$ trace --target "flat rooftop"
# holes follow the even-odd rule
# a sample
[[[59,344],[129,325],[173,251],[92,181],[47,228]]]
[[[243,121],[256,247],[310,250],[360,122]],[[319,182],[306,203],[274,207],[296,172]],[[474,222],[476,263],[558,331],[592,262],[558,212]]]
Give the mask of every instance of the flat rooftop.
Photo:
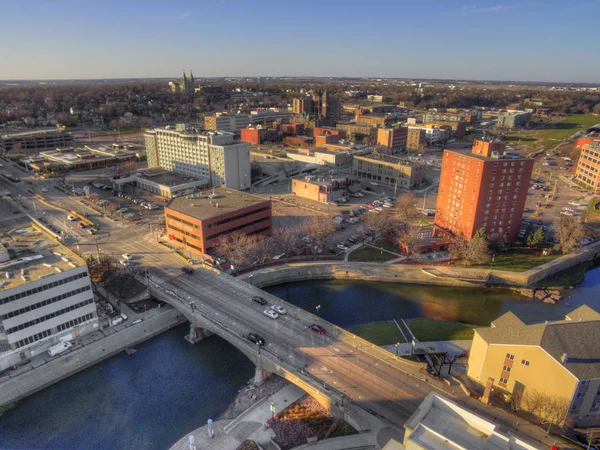
[[[202,193],[174,198],[167,204],[165,208],[202,220],[208,219],[262,203],[271,201],[254,195],[239,191],[222,187],[214,189],[214,196],[211,190]]]
[[[54,129],[45,129],[39,130],[31,130],[4,134],[0,137],[5,138],[24,137],[30,136],[51,135],[56,135],[61,134],[70,135],[73,133],[62,130]]]
[[[3,236],[0,240],[4,247],[8,249],[11,256],[10,260],[0,263],[0,292],[58,273],[64,272],[85,265],[85,262],[72,252],[61,245],[51,236],[32,227],[31,223],[24,218],[17,222],[13,221],[3,223],[2,228]]]
[[[505,152],[506,154],[500,154],[499,158],[487,157],[473,153],[472,152],[472,147],[461,149],[445,149],[445,151],[456,153],[465,156],[469,156],[482,161],[499,161],[522,160],[528,160],[531,159],[525,156],[510,152]]]
[[[150,181],[161,185],[170,187],[180,185],[197,181],[202,181],[201,179],[183,175],[178,173],[167,171],[161,171],[161,173],[157,173],[153,174],[152,171],[145,171],[135,174],[140,178],[145,179]],[[146,176],[142,176],[142,174],[146,174]]]
[[[394,156],[374,153],[364,155],[355,156],[355,158],[372,160],[373,161],[378,161],[405,166],[409,166],[413,167],[421,165],[410,160]]]

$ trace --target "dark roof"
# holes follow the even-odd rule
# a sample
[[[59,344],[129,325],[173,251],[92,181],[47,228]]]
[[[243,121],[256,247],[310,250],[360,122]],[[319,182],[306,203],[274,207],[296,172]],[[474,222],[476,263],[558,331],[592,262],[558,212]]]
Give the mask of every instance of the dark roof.
[[[523,322],[512,312],[508,312],[493,322],[490,328],[479,328],[475,331],[489,344],[506,345],[538,345],[580,380],[584,380],[600,378],[600,314],[585,304],[567,315],[564,320],[528,325]],[[564,363],[562,357],[567,354]]]

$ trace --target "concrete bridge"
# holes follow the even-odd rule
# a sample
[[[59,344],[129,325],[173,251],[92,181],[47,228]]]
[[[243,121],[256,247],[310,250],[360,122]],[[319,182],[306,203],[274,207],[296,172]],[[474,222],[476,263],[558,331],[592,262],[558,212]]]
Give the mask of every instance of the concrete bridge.
[[[419,371],[424,365],[407,362],[384,350],[348,332],[249,284],[225,274],[199,268],[193,275],[183,274],[174,278],[156,270],[148,275],[148,284],[153,296],[174,306],[191,322],[188,340],[196,342],[212,334],[217,334],[243,352],[256,366],[255,381],[259,383],[272,373],[281,376],[302,388],[336,416],[343,416],[350,407],[359,407],[394,426],[401,426],[410,416],[433,387],[425,381],[426,376]],[[288,313],[273,321],[262,312],[267,308],[252,301],[252,295],[264,297],[270,305],[276,304],[285,307]],[[267,341],[261,348],[245,337],[250,332],[257,333]],[[325,327],[326,332],[323,336],[307,328],[311,323]]]

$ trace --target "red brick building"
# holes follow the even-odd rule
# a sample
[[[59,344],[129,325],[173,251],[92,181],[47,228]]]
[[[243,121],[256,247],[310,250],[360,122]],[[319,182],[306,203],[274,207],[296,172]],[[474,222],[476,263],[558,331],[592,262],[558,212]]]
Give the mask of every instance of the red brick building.
[[[240,232],[249,235],[270,235],[272,231],[272,218],[271,201],[243,192],[221,187],[214,190],[214,195],[204,193],[186,197],[179,197],[171,199],[165,208],[165,222],[167,234],[170,240],[186,250],[198,253],[206,253],[225,235],[236,232]]]
[[[319,135],[331,135],[338,136],[338,140],[343,139],[345,139],[346,136],[344,131],[333,128],[317,127],[316,126],[313,130],[313,137],[315,137]]]
[[[397,128],[379,128],[377,136],[377,145],[386,149],[388,154],[393,154],[405,149],[407,144],[408,129],[405,127],[399,127]]]
[[[435,218],[435,224],[455,234],[470,240],[478,229],[485,228],[488,236],[504,235],[509,243],[517,239],[533,167],[533,160],[516,154],[505,154],[505,143],[493,141],[475,141],[471,152],[448,150],[444,150]]]
[[[284,135],[295,136],[299,135],[303,135],[305,131],[305,128],[303,123],[289,123],[287,124],[282,124],[281,126],[281,130]]]

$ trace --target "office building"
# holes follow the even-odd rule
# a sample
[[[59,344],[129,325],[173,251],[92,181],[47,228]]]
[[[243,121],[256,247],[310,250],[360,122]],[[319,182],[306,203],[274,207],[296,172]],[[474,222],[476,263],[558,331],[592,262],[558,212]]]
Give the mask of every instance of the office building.
[[[512,433],[506,433],[498,423],[485,418],[473,411],[450,400],[435,392],[431,391],[404,425],[405,430],[403,443],[403,447],[399,446],[394,447],[394,440],[383,449],[426,450],[448,450],[467,449],[490,450],[537,450],[542,448],[534,446]]]
[[[313,108],[315,121],[317,125],[321,125],[324,122],[334,122],[340,119],[341,113],[341,104],[339,100],[328,94],[327,89],[322,92],[319,91],[313,94]]]
[[[566,315],[564,320],[548,321],[544,323],[526,324],[513,313],[508,312],[492,322],[489,328],[476,328],[468,362],[468,377],[482,387],[489,385],[495,390],[526,395],[533,390],[552,399],[558,399],[569,405],[568,414],[575,422],[575,426],[586,427],[596,427],[600,425],[600,314],[587,306],[583,305]]]
[[[528,112],[518,111],[509,111],[505,112],[501,112],[498,116],[497,126],[500,128],[506,128],[510,129],[517,128],[524,128],[528,126],[531,119],[532,114]]]
[[[425,129],[421,128],[412,127],[408,127],[407,134],[406,149],[410,151],[419,151],[425,149],[428,145],[426,133]]]
[[[352,163],[352,154],[346,152],[332,151],[322,148],[316,147],[318,148],[312,148],[300,150],[296,152],[288,152],[287,157],[293,160],[313,164],[325,166],[337,167],[350,166]]]
[[[71,132],[67,132],[63,130],[52,129],[50,130],[45,130],[31,131],[16,133],[5,134],[0,136],[0,154],[10,153],[29,153],[46,150],[53,149],[60,147],[69,147],[73,145],[73,136]]]
[[[366,180],[370,182],[375,182],[407,189],[411,189],[420,187],[423,181],[425,172],[425,166],[407,159],[403,159],[398,157],[380,154],[359,155],[353,156],[353,175],[357,177],[361,180]]]
[[[57,243],[55,238],[35,228],[25,221],[7,229],[2,240],[2,248],[8,250],[8,255],[13,255],[11,259],[4,258],[0,266],[0,271],[7,274],[0,283],[0,371],[6,369],[6,365],[14,365],[32,356],[32,348],[38,354],[58,342],[61,337],[73,338],[95,330],[99,327],[94,297],[86,263],[67,248]]]
[[[423,122],[466,122],[470,121],[471,115],[468,121],[465,114],[457,113],[445,112],[429,111],[424,114],[423,118]]]
[[[379,128],[377,131],[377,146],[383,149],[386,154],[394,154],[406,149],[408,129],[405,127],[399,127],[395,128]]]
[[[177,196],[191,194],[210,187],[210,182],[208,178],[202,179],[193,179],[187,176],[165,170],[161,168],[156,168],[152,169],[147,169],[135,173],[130,176],[112,180],[114,189],[121,190],[124,185],[132,185],[138,188],[152,193],[168,199]]]
[[[70,171],[79,171],[96,169],[129,162],[135,163],[145,158],[145,152],[140,148],[136,149],[133,145],[114,144],[110,147],[102,145],[98,146],[91,146],[87,145],[83,148],[63,147],[41,152],[37,155],[29,158],[28,166],[37,172],[42,173],[50,172],[56,168],[63,168]]]
[[[316,178],[311,175],[306,177],[292,180],[292,193],[296,196],[324,203],[333,202],[346,197],[360,190],[360,181],[352,178]]]
[[[292,101],[292,110],[293,114],[300,115],[309,115],[313,114],[313,100],[311,96],[307,96],[302,98],[294,98]]]
[[[250,126],[241,130],[240,135],[240,139],[241,141],[256,145],[261,144],[266,141],[271,142],[276,142],[279,137],[279,132],[275,129],[269,129],[259,125],[254,127]]]
[[[148,162],[148,168],[161,168],[198,179],[208,178],[212,186],[224,186],[234,189],[246,189],[250,187],[250,143],[234,140],[233,133],[217,131],[200,131],[189,129],[182,125],[178,125],[176,130],[158,128],[153,130],[146,131],[145,138]]]
[[[293,122],[295,123],[285,123],[281,125],[281,130],[282,134],[290,136],[304,135],[305,129],[305,127],[303,123]]]
[[[366,124],[362,124],[350,122],[350,123],[336,123],[336,129],[344,132],[348,140],[353,141],[361,141],[367,139],[372,143],[376,141],[377,137],[377,128]]]
[[[209,194],[197,194],[190,196],[173,198],[165,207],[165,221],[166,229],[169,239],[186,250],[202,254],[210,251],[222,237],[232,233],[243,233],[247,235],[270,235],[272,230],[272,220],[271,201],[240,191],[228,189],[222,187]]]
[[[505,144],[498,141],[479,141],[475,140],[471,152],[458,150],[444,150],[435,218],[436,225],[470,240],[478,229],[484,228],[489,236],[502,236],[510,243],[517,239],[533,166],[533,159],[505,152]]]
[[[362,124],[366,124],[370,126],[377,127],[385,127],[391,125],[393,121],[385,114],[373,114],[375,113],[367,114],[362,114],[359,109],[356,113],[355,119],[356,123]]]
[[[583,144],[582,147],[576,170],[575,180],[581,185],[596,192],[600,187],[600,139],[590,140],[590,144]]]
[[[283,120],[288,121],[291,117],[291,113],[267,110],[257,110],[247,114],[236,114],[224,112],[218,112],[208,116],[205,116],[204,123],[205,130],[218,131],[223,131],[237,133],[250,125],[257,125],[269,121]]]

